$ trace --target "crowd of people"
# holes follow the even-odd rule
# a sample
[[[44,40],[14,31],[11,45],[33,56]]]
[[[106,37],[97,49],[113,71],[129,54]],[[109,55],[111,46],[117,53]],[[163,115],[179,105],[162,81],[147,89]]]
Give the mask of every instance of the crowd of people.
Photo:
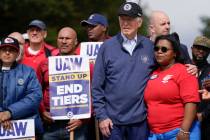
[[[210,52],[210,39],[204,36],[197,36],[192,43],[192,59],[191,59],[186,46],[180,42],[179,35],[175,32],[170,34],[170,20],[167,14],[162,11],[153,11],[149,17],[148,30],[148,36],[139,35],[137,30],[141,29],[143,21],[143,11],[139,4],[132,2],[124,2],[117,11],[120,30],[117,34],[111,37],[108,33],[109,24],[107,18],[103,15],[96,13],[91,14],[87,20],[83,20],[79,23],[86,31],[89,42],[103,42],[98,53],[95,64],[91,63],[90,66],[92,107],[91,118],[87,119],[53,120],[50,111],[50,103],[48,61],[48,56],[57,56],[80,55],[80,42],[78,42],[77,33],[72,27],[63,27],[58,31],[57,38],[57,46],[52,46],[46,43],[45,39],[47,36],[47,26],[43,21],[36,19],[30,22],[26,28],[27,30],[28,40],[24,39],[22,34],[15,32],[9,34],[0,40],[0,125],[5,129],[11,129],[11,120],[25,119],[32,118],[35,120],[35,132],[37,140],[70,140],[70,131],[74,131],[75,136],[74,140],[166,140],[210,140],[210,65],[207,60]]]

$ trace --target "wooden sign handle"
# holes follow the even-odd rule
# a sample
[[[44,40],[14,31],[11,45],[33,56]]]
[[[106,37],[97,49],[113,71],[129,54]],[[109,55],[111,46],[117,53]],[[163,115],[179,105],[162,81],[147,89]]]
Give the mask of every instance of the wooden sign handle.
[[[70,140],[74,140],[74,131],[70,131]]]

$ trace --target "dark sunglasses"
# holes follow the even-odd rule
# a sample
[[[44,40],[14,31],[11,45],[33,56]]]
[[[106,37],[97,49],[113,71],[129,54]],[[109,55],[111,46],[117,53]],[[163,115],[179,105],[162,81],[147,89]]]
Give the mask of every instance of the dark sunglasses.
[[[173,50],[174,49],[170,49],[164,46],[155,46],[154,49],[155,52],[159,52],[157,51],[161,50],[161,52],[165,53],[169,50]]]
[[[89,24],[85,26],[88,28],[91,28],[92,29],[96,27],[97,26],[99,25],[93,25]]]

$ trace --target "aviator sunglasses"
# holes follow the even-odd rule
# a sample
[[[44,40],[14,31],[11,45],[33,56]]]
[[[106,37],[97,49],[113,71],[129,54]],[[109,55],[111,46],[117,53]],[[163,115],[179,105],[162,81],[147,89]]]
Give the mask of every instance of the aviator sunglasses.
[[[155,46],[154,49],[155,52],[158,52],[160,49],[162,53],[165,53],[169,50],[173,50],[174,49],[170,49],[164,46]]]

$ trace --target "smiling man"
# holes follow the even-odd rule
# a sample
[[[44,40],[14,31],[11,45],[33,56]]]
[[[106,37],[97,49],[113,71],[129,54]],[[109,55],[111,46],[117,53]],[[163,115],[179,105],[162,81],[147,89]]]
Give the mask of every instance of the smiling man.
[[[198,75],[198,79],[200,87],[200,89],[205,89],[209,91],[210,91],[210,65],[207,60],[208,57],[210,52],[210,39],[204,36],[197,36],[194,40],[193,44],[191,48],[192,49],[192,53],[193,63],[197,66],[199,71]],[[201,136],[202,140],[208,140],[210,136],[210,108],[209,110],[210,105],[210,101],[201,100],[201,102],[198,107],[198,112],[197,114],[198,118],[201,122]]]
[[[58,50],[54,47],[46,43],[44,40],[47,36],[47,30],[46,26],[44,22],[40,20],[34,20],[30,22],[27,28],[27,33],[29,37],[29,43],[24,45],[24,53],[22,61],[22,63],[27,65],[31,67],[36,71],[37,71],[37,68],[41,61],[42,61],[49,56],[58,54]]]

